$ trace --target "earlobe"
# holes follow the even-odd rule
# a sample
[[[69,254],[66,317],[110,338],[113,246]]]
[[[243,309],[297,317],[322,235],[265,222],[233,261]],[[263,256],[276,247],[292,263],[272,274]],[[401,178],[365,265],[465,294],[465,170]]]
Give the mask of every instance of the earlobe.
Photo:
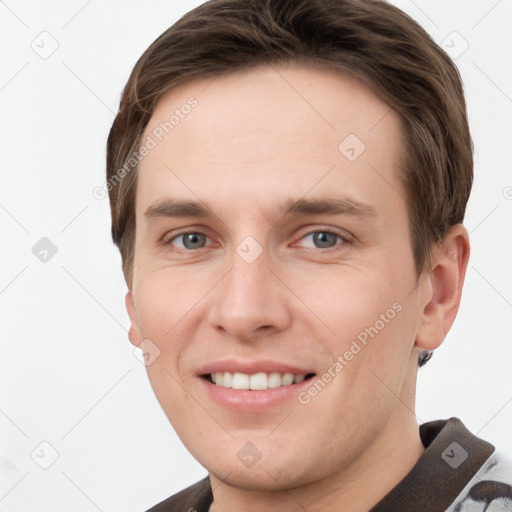
[[[463,285],[470,253],[469,238],[466,228],[461,224],[457,224],[449,230],[443,242],[432,249],[432,270],[425,280],[424,286],[427,298],[424,305],[416,338],[416,345],[420,348],[426,350],[433,350],[440,346],[453,323],[459,308]]]
[[[129,315],[131,325],[129,329],[128,336],[131,343],[135,346],[139,346],[142,340],[139,330],[134,302],[132,290],[129,290],[125,297],[125,303],[128,315]]]

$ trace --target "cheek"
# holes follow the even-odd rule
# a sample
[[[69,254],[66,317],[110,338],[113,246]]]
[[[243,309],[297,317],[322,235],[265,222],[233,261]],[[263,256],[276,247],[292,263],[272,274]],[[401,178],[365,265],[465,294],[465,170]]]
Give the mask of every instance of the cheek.
[[[179,271],[162,270],[149,272],[139,276],[138,285],[136,291],[136,305],[141,333],[146,337],[164,342],[172,338],[180,320],[186,316],[197,302],[204,292],[198,285],[198,281],[186,279]]]
[[[179,321],[186,316],[188,300],[183,293],[179,293],[169,282],[163,279],[156,279],[152,276],[146,276],[137,290],[136,303],[139,332],[141,338],[150,340],[153,353],[156,354],[146,369],[152,388],[165,411],[171,414],[178,408],[183,406],[180,386],[176,379],[180,380],[180,359],[184,346],[188,343],[189,337],[183,333],[183,326],[185,322]],[[164,405],[167,396],[173,396],[176,400]]]
[[[341,361],[345,378],[336,380],[340,386],[354,388],[352,392],[360,394],[385,392],[385,387],[379,381],[379,377],[393,389],[398,389],[413,346],[417,313],[413,294],[409,294],[414,282],[408,282],[405,273],[395,272],[391,263],[386,268],[373,266],[368,266],[365,271],[350,269],[336,269],[316,275],[313,287],[310,280],[300,282],[301,289],[307,292],[307,305],[318,315],[313,321],[318,323],[317,318],[321,319],[319,326],[325,334],[317,337],[318,341],[324,344],[334,360]]]
[[[345,378],[344,385],[351,389],[345,391],[360,398],[357,402],[352,402],[352,406],[360,410],[360,414],[379,414],[386,410],[390,411],[396,405],[397,397],[402,396],[405,391],[403,387],[404,381],[411,359],[411,352],[414,348],[415,330],[417,323],[417,314],[414,300],[405,300],[403,296],[391,304],[386,300],[380,300],[373,303],[371,312],[366,314],[365,324],[357,326],[358,332],[351,337],[349,349],[344,355],[352,358],[345,368]],[[368,403],[375,404],[374,411],[364,411]],[[396,296],[391,295],[391,300],[396,300]],[[354,356],[351,352],[358,352]],[[403,399],[408,400],[404,395]]]
[[[304,302],[330,330],[333,338],[343,340],[355,338],[376,323],[379,331],[388,326],[397,316],[405,295],[399,288],[406,288],[392,278],[388,269],[370,267],[357,269],[331,265],[324,269],[320,269],[314,276],[303,274],[305,277],[294,276],[295,287],[298,295],[305,298]]]
[[[192,306],[197,300],[187,291],[194,288],[191,284],[185,288],[186,283],[172,279],[172,273],[152,272],[141,277],[137,290],[136,301],[140,335],[150,340],[157,347],[158,355],[146,368],[149,380],[155,394],[167,416],[174,419],[179,412],[188,406],[187,401],[187,396],[181,385],[180,362],[181,354],[191,339],[185,327],[187,323],[187,314]]]

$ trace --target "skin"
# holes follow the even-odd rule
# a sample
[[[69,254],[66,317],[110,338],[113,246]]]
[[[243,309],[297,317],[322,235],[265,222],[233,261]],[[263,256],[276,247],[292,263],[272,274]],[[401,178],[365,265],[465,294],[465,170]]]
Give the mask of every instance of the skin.
[[[414,410],[418,350],[439,347],[456,317],[469,255],[468,231],[460,223],[450,230],[443,244],[432,246],[432,271],[416,276],[404,190],[398,176],[404,140],[398,115],[358,79],[348,74],[293,64],[265,65],[224,76],[198,80],[172,89],[161,98],[143,136],[147,136],[193,95],[199,103],[140,163],[136,199],[136,236],[133,283],[125,299],[131,322],[129,337],[134,346],[149,338],[161,353],[147,368],[150,383],[162,407],[185,446],[211,476],[214,499],[211,511],[367,511],[408,473],[423,453]],[[362,332],[398,301],[402,309],[307,405],[294,399],[259,413],[233,411],[209,399],[195,374],[200,366],[227,355],[244,359],[270,358],[308,368],[321,376]],[[374,207],[376,215],[368,218],[341,214],[273,215],[276,205],[289,198],[319,198],[345,196]],[[160,217],[147,219],[145,212],[153,204],[167,197],[204,201],[214,214],[210,219]],[[364,142],[366,149],[355,161],[349,161],[337,147],[351,132]],[[252,264],[240,257],[235,248],[248,236],[253,237],[264,251]],[[236,453],[250,440],[263,456],[253,467],[243,466]],[[328,230],[342,236],[328,238],[330,247],[318,246],[311,233]],[[205,233],[195,249],[184,247],[183,232]]]

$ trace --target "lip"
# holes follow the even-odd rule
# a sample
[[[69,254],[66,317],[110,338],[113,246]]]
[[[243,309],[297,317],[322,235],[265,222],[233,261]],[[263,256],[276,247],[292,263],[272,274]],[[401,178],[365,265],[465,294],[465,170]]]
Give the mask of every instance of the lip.
[[[311,382],[314,377],[306,379],[302,382],[276,388],[269,388],[265,390],[237,390],[230,388],[219,386],[211,382],[202,376],[198,376],[199,384],[209,398],[219,404],[233,411],[240,412],[262,412],[279,406],[283,406],[287,401],[294,400],[297,404],[297,395],[305,388],[311,385]]]
[[[297,394],[311,384],[311,378],[306,379],[302,382],[276,388],[269,388],[265,390],[237,390],[216,385],[207,380],[204,376],[217,372],[245,373],[250,375],[261,372],[267,373],[276,372],[283,374],[290,373],[295,375],[306,374],[317,374],[313,369],[272,360],[243,361],[239,360],[227,359],[209,363],[201,367],[197,373],[199,384],[206,395],[213,401],[230,410],[238,412],[262,412],[282,405],[288,401],[293,400],[297,401]]]
[[[269,373],[273,372],[286,373],[291,373],[295,375],[303,374],[316,373],[313,369],[301,367],[273,360],[243,361],[239,360],[227,359],[209,363],[201,367],[197,372],[198,376],[219,372],[244,373],[249,375],[262,372]]]

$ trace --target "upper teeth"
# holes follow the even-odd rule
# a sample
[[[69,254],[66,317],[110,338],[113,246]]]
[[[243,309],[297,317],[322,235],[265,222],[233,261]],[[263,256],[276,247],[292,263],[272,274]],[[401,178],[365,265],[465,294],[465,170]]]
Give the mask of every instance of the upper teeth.
[[[301,382],[305,379],[305,374],[301,374],[295,375],[291,373],[286,373],[282,374],[277,372],[267,373],[262,372],[250,375],[242,373],[220,372],[215,372],[210,375],[213,382],[217,385],[230,388],[237,389],[264,390],[268,388],[275,388]]]

